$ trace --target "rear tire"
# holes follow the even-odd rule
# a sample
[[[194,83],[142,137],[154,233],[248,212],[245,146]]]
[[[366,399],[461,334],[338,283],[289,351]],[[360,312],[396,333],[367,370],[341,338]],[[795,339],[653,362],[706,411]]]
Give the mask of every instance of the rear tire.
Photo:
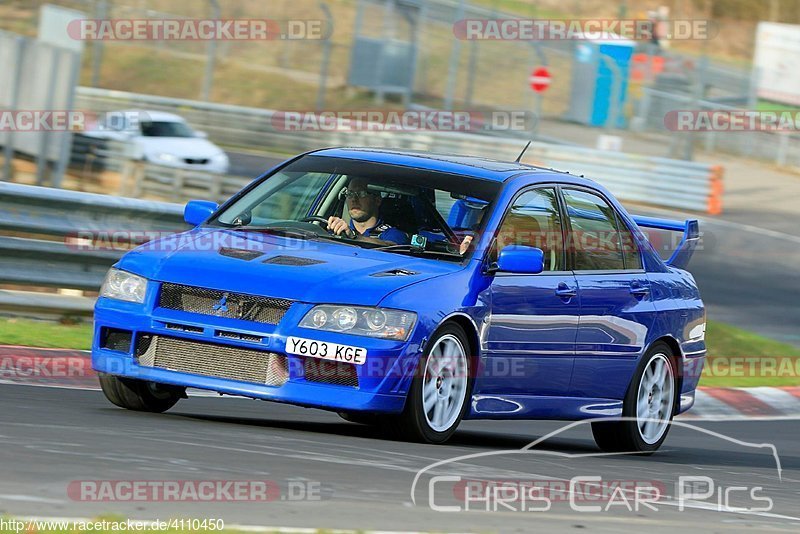
[[[454,434],[461,420],[469,408],[469,401],[473,382],[470,371],[469,341],[462,327],[455,323],[445,323],[431,338],[420,360],[407,397],[404,410],[396,419],[393,430],[400,439],[438,444],[444,443]]]
[[[627,420],[617,421],[600,421],[592,423],[592,431],[596,443],[604,452],[633,452],[651,454],[657,450],[666,439],[673,418],[678,397],[675,363],[669,347],[664,343],[658,342],[650,349],[640,363],[624,399],[622,416]]]
[[[174,406],[180,399],[186,397],[185,388],[128,378],[120,377],[99,372],[99,379],[102,390],[108,400],[117,406],[130,410],[157,413],[162,413]]]

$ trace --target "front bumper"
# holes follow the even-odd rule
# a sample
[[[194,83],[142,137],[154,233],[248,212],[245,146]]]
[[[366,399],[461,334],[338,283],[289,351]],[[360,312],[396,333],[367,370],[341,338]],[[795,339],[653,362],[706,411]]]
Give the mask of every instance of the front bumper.
[[[159,308],[155,303],[157,288],[150,287],[145,304],[136,304],[104,298],[97,299],[92,353],[92,368],[99,372],[167,384],[197,388],[229,394],[332,410],[396,413],[402,411],[420,350],[419,333],[417,328],[408,342],[399,342],[300,328],[296,326],[312,305],[295,302],[277,325]],[[271,385],[178,371],[156,366],[140,365],[137,353],[137,342],[149,336],[156,336],[229,348],[264,351],[265,357],[269,354],[285,356],[288,376],[282,385]],[[285,353],[287,336],[294,336],[366,348],[368,361],[363,365],[352,365],[357,376],[357,386],[313,381],[305,376],[306,358]],[[109,328],[131,333],[131,343],[127,350],[113,350],[104,345],[104,331]],[[248,340],[220,339],[219,332],[239,334]],[[184,331],[176,330],[176,326],[185,327]],[[326,360],[309,359],[317,363]]]

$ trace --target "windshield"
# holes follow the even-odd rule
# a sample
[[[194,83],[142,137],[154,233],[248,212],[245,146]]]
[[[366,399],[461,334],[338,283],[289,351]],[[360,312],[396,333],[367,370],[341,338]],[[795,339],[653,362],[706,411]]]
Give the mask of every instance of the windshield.
[[[302,235],[337,240],[367,248],[379,248],[396,254],[418,254],[435,259],[460,261],[470,252],[469,238],[478,231],[500,187],[500,183],[421,169],[323,156],[306,156],[278,171],[254,187],[217,216],[211,224],[255,230],[291,232],[292,236]]]
[[[142,135],[148,137],[194,137],[196,133],[186,124],[181,122],[163,121],[148,121],[141,124]]]

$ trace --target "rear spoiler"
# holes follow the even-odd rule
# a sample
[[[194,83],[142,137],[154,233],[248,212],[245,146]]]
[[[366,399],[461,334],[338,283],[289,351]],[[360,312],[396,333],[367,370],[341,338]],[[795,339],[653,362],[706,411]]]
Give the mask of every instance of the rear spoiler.
[[[672,220],[641,216],[632,216],[633,220],[641,227],[683,232],[683,237],[673,253],[666,263],[671,266],[682,269],[686,268],[699,241],[700,237],[698,220],[694,219],[688,219],[683,222]]]

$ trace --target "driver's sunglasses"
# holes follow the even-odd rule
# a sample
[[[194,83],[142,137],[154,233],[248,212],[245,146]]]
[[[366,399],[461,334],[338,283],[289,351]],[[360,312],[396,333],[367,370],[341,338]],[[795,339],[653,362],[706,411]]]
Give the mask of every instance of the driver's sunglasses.
[[[345,198],[350,199],[354,198],[361,199],[365,198],[369,196],[373,196],[376,194],[366,190],[354,191],[349,190],[345,188],[340,193],[340,198]]]

